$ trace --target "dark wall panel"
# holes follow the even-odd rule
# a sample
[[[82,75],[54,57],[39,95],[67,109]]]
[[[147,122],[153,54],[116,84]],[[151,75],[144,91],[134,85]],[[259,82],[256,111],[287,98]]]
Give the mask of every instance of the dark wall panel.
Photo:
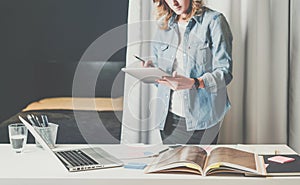
[[[45,95],[42,90],[36,90],[45,86],[42,82],[52,80],[47,77],[42,69],[46,70],[50,63],[63,63],[63,66],[68,66],[69,62],[74,68],[74,63],[78,62],[86,49],[92,42],[106,32],[127,22],[128,0],[27,0],[1,0],[0,3],[0,51],[1,55],[0,62],[0,122],[20,111],[29,102],[37,100]],[[125,61],[126,48],[115,53],[110,59],[112,61]],[[58,95],[62,92],[67,92],[60,94],[65,96],[68,95],[69,89],[60,89],[57,91],[54,89],[46,94]],[[60,83],[61,88],[70,88],[71,84],[65,84]],[[65,81],[70,82],[70,76],[66,76],[61,82]],[[125,38],[127,33],[122,33]],[[40,73],[40,76],[35,75]],[[36,71],[37,69],[42,71]]]

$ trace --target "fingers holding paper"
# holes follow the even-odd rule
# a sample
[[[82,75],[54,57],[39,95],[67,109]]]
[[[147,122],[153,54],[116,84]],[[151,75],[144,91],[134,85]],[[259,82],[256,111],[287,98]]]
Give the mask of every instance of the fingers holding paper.
[[[172,75],[173,76],[166,76],[161,79],[157,80],[157,83],[167,86],[171,89],[174,90],[192,89],[192,88],[194,84],[194,80],[192,78],[188,78],[181,75],[178,75],[176,71],[174,71]]]

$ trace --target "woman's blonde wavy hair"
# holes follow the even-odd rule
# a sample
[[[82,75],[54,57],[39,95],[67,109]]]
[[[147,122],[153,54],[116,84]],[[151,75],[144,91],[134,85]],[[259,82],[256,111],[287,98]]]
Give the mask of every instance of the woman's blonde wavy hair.
[[[162,20],[160,28],[165,30],[168,29],[168,22],[172,16],[174,12],[172,10],[167,4],[165,1],[166,0],[153,0],[153,1],[156,5],[157,10],[157,14],[156,16],[157,20]],[[184,19],[190,19],[193,15],[200,14],[203,12],[203,8],[204,4],[203,0],[191,0],[191,4],[190,7],[187,12],[187,17]]]

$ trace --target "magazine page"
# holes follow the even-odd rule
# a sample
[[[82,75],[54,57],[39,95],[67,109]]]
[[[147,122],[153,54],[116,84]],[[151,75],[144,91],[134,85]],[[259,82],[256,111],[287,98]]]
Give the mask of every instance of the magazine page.
[[[153,160],[151,164],[147,167],[145,171],[146,173],[157,172],[161,172],[172,171],[173,168],[175,172],[179,170],[175,170],[175,168],[181,168],[192,169],[192,171],[197,170],[201,172],[205,164],[207,154],[205,150],[197,146],[182,146],[184,147],[179,147],[164,153],[159,156]]]
[[[219,170],[221,172],[223,168],[227,171],[229,170],[227,169],[232,169],[233,172],[241,171],[242,172],[249,172],[258,173],[257,165],[256,160],[256,155],[253,153],[248,152],[235,149],[226,147],[219,147],[212,150],[207,160],[206,167],[206,171],[210,172]]]

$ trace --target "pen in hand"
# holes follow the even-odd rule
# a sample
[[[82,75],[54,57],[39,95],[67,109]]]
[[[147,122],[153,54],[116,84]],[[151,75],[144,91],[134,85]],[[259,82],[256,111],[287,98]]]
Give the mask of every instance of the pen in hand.
[[[146,61],[139,57],[135,55],[134,56],[134,57],[144,63],[146,63]]]
[[[134,56],[134,57],[142,62],[142,66],[145,67],[154,67],[153,63],[151,62],[153,61],[146,61],[143,59],[135,55]]]

